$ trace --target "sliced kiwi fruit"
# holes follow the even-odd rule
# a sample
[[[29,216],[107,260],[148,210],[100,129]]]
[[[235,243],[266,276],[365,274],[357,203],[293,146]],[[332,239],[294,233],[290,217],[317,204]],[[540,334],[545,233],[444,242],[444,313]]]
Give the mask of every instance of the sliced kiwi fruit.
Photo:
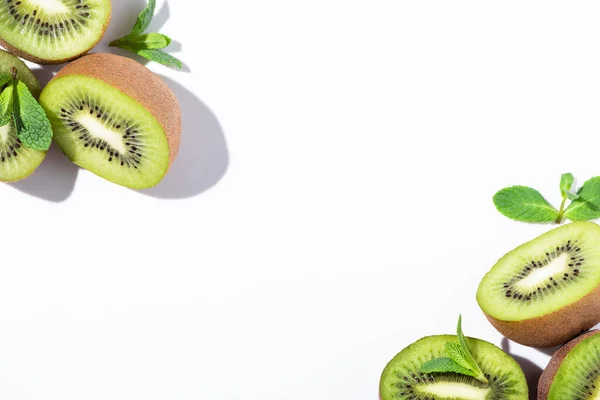
[[[554,229],[520,246],[503,256],[484,277],[479,286],[477,293],[477,301],[488,319],[498,331],[514,341],[527,346],[545,348],[561,345],[600,322],[600,226],[592,222],[574,222]]]
[[[55,141],[67,157],[76,164],[114,183],[134,189],[145,189],[156,185],[162,180],[178,152],[181,130],[181,113],[176,97],[163,80],[139,63],[128,58],[109,54],[95,53],[83,57],[64,67],[43,90],[40,99],[53,127]]]
[[[14,54],[31,61],[42,64],[60,64],[78,57],[86,53],[100,41],[109,23],[112,9],[110,0],[0,0],[0,43]]]
[[[592,400],[600,398],[600,330],[595,330],[586,333],[572,340],[558,350],[553,356],[540,378],[538,386],[538,400]]]
[[[47,152],[30,149],[25,147],[17,137],[14,123],[12,121],[7,124],[0,127],[0,182],[14,182],[25,178],[35,171],[45,158]],[[0,49],[0,74],[12,74],[13,68],[17,70],[17,77],[27,86],[34,97],[38,98],[41,92],[40,83],[25,63],[15,56]],[[6,87],[0,86],[0,94]]]
[[[393,358],[387,365],[382,374],[380,382],[380,399],[386,400],[528,400],[528,390],[525,376],[519,365],[509,356],[500,349],[492,344],[482,340],[473,338],[466,338],[468,347],[488,380],[487,384],[469,376],[453,373],[434,373],[426,374],[418,372],[422,365],[435,358],[446,357],[445,344],[451,341],[458,342],[457,337],[452,335],[438,335],[425,337],[408,346]]]

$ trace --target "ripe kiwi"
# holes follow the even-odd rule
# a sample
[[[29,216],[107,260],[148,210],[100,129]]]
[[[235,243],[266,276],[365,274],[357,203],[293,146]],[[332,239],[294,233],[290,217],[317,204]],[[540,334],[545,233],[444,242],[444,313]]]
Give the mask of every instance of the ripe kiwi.
[[[583,221],[567,224],[552,230],[514,249],[501,258],[485,276],[479,286],[477,293],[477,301],[488,319],[498,331],[514,341],[527,346],[543,348],[553,347],[565,343],[581,332],[590,329],[600,321],[600,226],[592,222]]]
[[[46,152],[26,148],[17,137],[14,124],[12,121],[7,124],[0,127],[0,182],[14,182],[25,178],[35,171],[45,158]],[[41,92],[40,83],[23,61],[12,55],[0,49],[0,74],[12,74],[13,67],[17,70],[17,77],[27,86],[34,97],[38,98]],[[0,94],[5,87],[0,86]]]
[[[60,64],[78,57],[86,53],[100,41],[109,23],[112,9],[111,0],[0,0],[0,44],[16,55],[33,62],[41,64]]]
[[[63,152],[76,164],[114,183],[134,189],[145,189],[156,185],[162,180],[177,155],[181,132],[181,113],[177,99],[163,80],[139,63],[129,58],[109,54],[95,53],[83,57],[64,67],[41,92],[40,100],[53,126],[55,140]]]
[[[539,379],[537,400],[577,400],[596,399],[600,398],[600,330],[595,330],[586,333],[569,342],[558,350],[551,359],[551,360]]]
[[[500,349],[492,344],[485,341],[473,338],[466,338],[469,348],[478,364],[489,380],[487,384],[469,376],[452,373],[436,373],[426,374],[418,372],[422,365],[435,358],[446,357],[445,344],[450,341],[457,342],[457,337],[452,335],[438,335],[425,337],[408,346],[393,358],[387,365],[382,374],[379,387],[381,400],[439,400],[458,399],[481,400],[528,400],[528,389],[525,376],[519,365],[509,356]]]

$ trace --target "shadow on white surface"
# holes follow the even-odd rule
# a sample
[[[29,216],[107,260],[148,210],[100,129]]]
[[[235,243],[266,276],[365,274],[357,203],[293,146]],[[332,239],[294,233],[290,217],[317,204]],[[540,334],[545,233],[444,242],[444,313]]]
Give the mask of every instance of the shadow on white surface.
[[[170,170],[162,181],[156,187],[139,192],[157,198],[177,199],[188,198],[199,194],[211,188],[221,180],[227,171],[229,163],[229,156],[225,137],[221,126],[213,112],[192,93],[180,84],[169,78],[162,76],[164,80],[174,92],[179,100],[182,113],[182,136],[180,148],[178,155]]]
[[[57,145],[53,143],[48,153],[46,158],[37,170],[29,177],[23,180],[9,185],[16,189],[33,196],[50,201],[57,202],[61,202],[65,200],[70,196],[74,189],[79,169],[79,167],[72,163],[60,150]]]
[[[510,352],[510,342],[508,338],[503,338],[501,344],[502,350],[512,357],[520,366],[525,374],[529,390],[529,400],[537,400],[537,395],[538,382],[543,370],[543,369],[536,364],[529,360],[523,357],[515,355]]]

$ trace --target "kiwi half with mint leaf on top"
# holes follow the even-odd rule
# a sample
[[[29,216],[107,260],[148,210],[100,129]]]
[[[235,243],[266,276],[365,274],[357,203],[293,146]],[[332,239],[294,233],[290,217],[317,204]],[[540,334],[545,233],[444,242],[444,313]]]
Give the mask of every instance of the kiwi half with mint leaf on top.
[[[9,117],[5,124],[0,126],[0,182],[13,182],[21,180],[27,177],[36,170],[46,157],[46,151],[32,149],[25,146],[18,137],[16,127],[13,119]],[[6,51],[0,50],[0,76],[12,75],[14,69],[16,71],[18,79],[25,84],[34,98],[38,98],[41,91],[40,83],[23,61]],[[0,93],[4,93],[10,83],[11,82],[7,82],[0,86]],[[5,115],[0,115],[1,121]],[[4,110],[0,110],[0,113],[4,114]]]
[[[553,356],[539,379],[537,400],[592,400],[600,398],[600,330],[592,330],[572,340],[559,349]]]
[[[69,64],[60,71],[44,89],[39,100],[46,111],[54,130],[54,139],[65,155],[76,164],[111,182],[133,189],[144,189],[154,186],[160,182],[168,171],[178,152],[181,132],[181,111],[176,97],[163,80],[139,63],[128,58],[109,54],[95,53],[83,57]]]
[[[438,335],[425,337],[408,346],[393,358],[384,369],[380,382],[380,400],[528,400],[528,390],[525,375],[515,360],[494,345],[483,340],[467,337],[466,341],[474,357],[487,379],[487,384],[473,377],[452,372],[438,373],[426,373],[420,372],[422,366],[434,359],[446,357],[446,343],[457,341],[457,336],[449,335]]]
[[[530,347],[547,348],[563,344],[582,332],[591,328],[600,321],[600,226],[593,222],[581,221],[567,224],[554,229],[520,246],[504,255],[485,276],[479,286],[476,297],[480,307],[488,319],[497,330],[511,340]]]
[[[112,9],[111,0],[0,0],[0,44],[17,56],[41,64],[61,64],[76,58],[86,53],[100,41],[109,23]]]

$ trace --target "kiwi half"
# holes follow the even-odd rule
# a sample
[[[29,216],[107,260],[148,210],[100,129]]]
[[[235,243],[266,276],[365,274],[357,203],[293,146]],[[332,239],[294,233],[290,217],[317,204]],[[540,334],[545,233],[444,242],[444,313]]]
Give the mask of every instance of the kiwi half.
[[[0,43],[14,54],[31,61],[42,64],[60,64],[78,57],[86,53],[100,41],[109,23],[112,9],[110,0],[0,0]]]
[[[552,358],[540,378],[538,386],[538,400],[591,400],[600,398],[600,330],[594,330],[582,335],[571,341],[557,351]]]
[[[162,180],[176,156],[179,148],[181,129],[180,107],[174,94],[160,78],[138,62],[124,57],[109,54],[95,53],[83,57],[71,63],[61,70],[44,89],[40,97],[40,103],[44,107],[53,127],[55,141],[66,155],[76,164],[114,183],[134,189],[142,189],[154,186]]]
[[[404,349],[389,362],[383,371],[380,382],[380,399],[386,400],[528,400],[528,390],[525,376],[519,365],[509,356],[500,349],[492,344],[482,340],[471,338],[466,338],[469,348],[478,364],[490,382],[485,384],[474,378],[454,373],[438,373],[426,374],[418,372],[422,365],[435,358],[446,357],[445,344],[450,341],[458,342],[456,336],[450,335],[439,335],[422,338]]]
[[[501,258],[485,276],[479,286],[477,293],[477,301],[488,319],[496,329],[510,339],[527,346],[545,348],[563,344],[581,332],[589,329],[600,322],[600,226],[592,222],[574,222],[554,229],[514,249]]]
[[[25,178],[35,171],[45,158],[47,152],[30,149],[25,147],[17,137],[14,123],[12,121],[7,124],[0,127],[0,181],[5,182],[14,182]],[[13,68],[16,68],[18,79],[25,83],[34,97],[38,98],[40,94],[41,90],[39,82],[23,61],[12,55],[0,49],[0,74],[11,74]],[[5,87],[0,86],[0,94]]]

